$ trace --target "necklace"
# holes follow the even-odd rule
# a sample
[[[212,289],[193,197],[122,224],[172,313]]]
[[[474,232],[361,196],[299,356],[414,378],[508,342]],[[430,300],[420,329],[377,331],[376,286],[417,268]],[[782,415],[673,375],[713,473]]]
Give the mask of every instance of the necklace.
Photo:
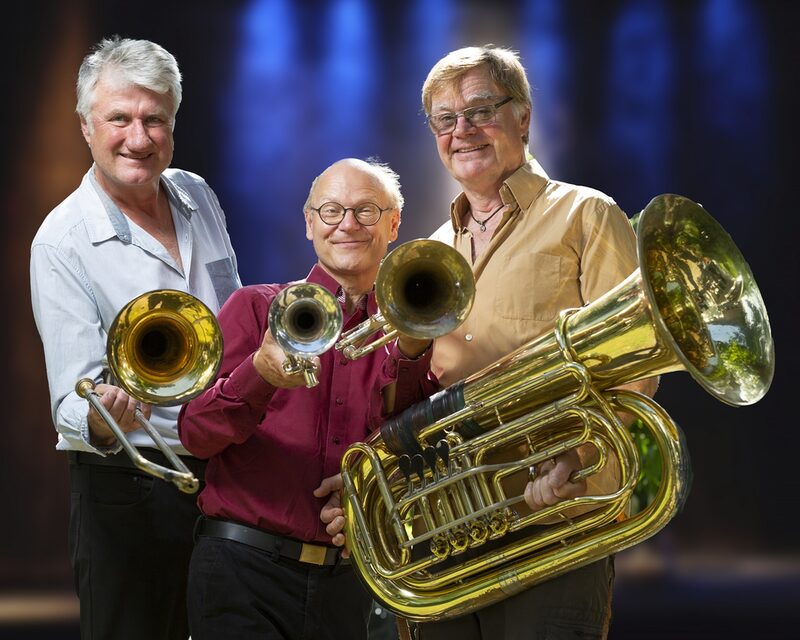
[[[501,203],[501,205],[491,212],[488,217],[481,221],[475,218],[470,207],[470,215],[475,222],[479,225],[481,231],[484,232],[486,231],[486,223],[493,217],[502,209],[503,209],[506,203]]]

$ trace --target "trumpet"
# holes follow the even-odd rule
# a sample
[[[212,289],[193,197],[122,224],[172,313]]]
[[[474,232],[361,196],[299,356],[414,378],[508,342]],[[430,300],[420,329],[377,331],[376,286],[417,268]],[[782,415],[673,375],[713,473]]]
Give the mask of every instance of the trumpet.
[[[222,334],[215,316],[205,304],[188,293],[165,289],[145,293],[128,302],[118,314],[109,329],[106,359],[115,383],[138,401],[159,406],[172,406],[184,403],[202,392],[215,377],[221,363],[223,348]],[[191,494],[199,489],[199,481],[166,443],[162,436],[137,407],[134,417],[170,462],[172,468],[156,464],[144,457],[128,440],[122,430],[100,401],[93,380],[84,377],[76,383],[76,393],[87,400],[102,417],[136,467],[149,474],[172,483],[183,492]]]
[[[479,609],[539,583],[639,543],[662,529],[685,502],[690,484],[690,464],[682,432],[661,407],[647,396],[613,387],[637,380],[674,371],[686,371],[710,394],[730,406],[751,405],[766,394],[774,373],[774,349],[767,311],[750,269],[730,237],[703,208],[683,196],[663,195],[653,199],[642,212],[637,229],[639,268],[610,292],[582,308],[561,311],[553,331],[538,337],[495,363],[391,418],[368,440],[346,449],[341,466],[344,488],[345,532],[354,568],[373,597],[399,615],[417,621],[445,619]],[[598,459],[575,473],[573,481],[597,473],[615,457],[621,467],[617,488],[566,500],[533,513],[525,506],[523,489],[541,462],[582,445],[593,445]],[[662,471],[656,496],[639,512],[628,516],[625,509],[641,474],[638,449],[618,413],[628,413],[641,420],[658,449]]]
[[[384,258],[376,276],[375,291],[379,312],[341,336],[335,347],[349,359],[356,359],[381,347],[397,337],[399,333],[418,339],[428,340],[447,334],[459,326],[466,318],[471,308],[475,293],[474,277],[470,265],[455,249],[439,241],[427,239],[419,239],[399,245]],[[366,339],[381,328],[384,332],[383,336],[368,344]]]
[[[283,364],[284,371],[289,374],[302,373],[307,387],[310,388],[318,384],[318,369],[312,358],[323,353],[332,347],[339,336],[343,323],[342,310],[334,295],[318,284],[304,282],[292,285],[282,290],[271,304],[268,318],[269,328],[276,342],[287,356]]]

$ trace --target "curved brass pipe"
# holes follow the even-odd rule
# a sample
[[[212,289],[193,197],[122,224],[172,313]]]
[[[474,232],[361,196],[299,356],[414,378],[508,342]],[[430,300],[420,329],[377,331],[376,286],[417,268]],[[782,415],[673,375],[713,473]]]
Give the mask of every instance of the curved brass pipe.
[[[644,395],[613,389],[625,383],[673,371],[687,371],[713,396],[732,406],[753,404],[767,392],[774,372],[774,350],[767,313],[750,269],[728,235],[700,205],[680,196],[663,195],[653,199],[640,216],[637,232],[639,268],[621,284],[588,306],[561,312],[554,330],[387,421],[368,441],[349,447],[342,460],[346,533],[354,567],[375,599],[399,615],[414,620],[437,620],[464,614],[640,542],[663,528],[687,497],[690,474],[688,455],[681,431],[658,404]],[[615,490],[573,498],[531,514],[522,496],[532,468],[551,457],[584,445],[597,452],[597,460],[578,473],[589,478],[608,464],[619,464],[619,482]],[[639,479],[640,456],[618,413],[639,417],[659,450],[663,470],[656,498],[639,513],[626,514],[627,503]]]

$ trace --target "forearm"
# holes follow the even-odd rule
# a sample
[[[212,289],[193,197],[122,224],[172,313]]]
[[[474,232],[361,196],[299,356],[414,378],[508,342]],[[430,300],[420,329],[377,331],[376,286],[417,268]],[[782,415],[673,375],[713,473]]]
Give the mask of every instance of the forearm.
[[[200,458],[208,458],[218,453],[231,444],[244,442],[252,435],[262,420],[275,389],[261,378],[254,367],[251,356],[246,358],[227,376],[218,378],[215,384],[182,408],[178,423],[180,440],[189,452]]]
[[[440,387],[438,381],[430,371],[432,349],[428,348],[418,357],[413,359],[406,357],[396,343],[392,345],[371,393],[369,414],[372,428],[377,428],[387,417],[405,409],[435,393]]]

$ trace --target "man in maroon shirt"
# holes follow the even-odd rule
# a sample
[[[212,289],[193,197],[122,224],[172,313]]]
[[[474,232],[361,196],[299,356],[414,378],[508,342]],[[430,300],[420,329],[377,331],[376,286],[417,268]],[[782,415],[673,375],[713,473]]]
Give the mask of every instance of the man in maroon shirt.
[[[337,502],[334,490],[342,454],[350,444],[369,435],[370,417],[380,413],[381,407],[370,407],[369,394],[377,377],[396,374],[416,381],[430,368],[429,352],[414,360],[403,355],[417,356],[426,347],[415,341],[401,342],[351,362],[331,349],[319,357],[319,385],[306,389],[302,374],[289,375],[281,368],[285,357],[268,330],[268,311],[272,302],[287,283],[246,286],[233,294],[218,314],[226,350],[216,383],[182,409],[178,423],[181,442],[195,456],[208,459],[204,489],[197,500],[202,512],[189,571],[189,615],[192,640],[291,638],[366,639],[370,599],[319,517],[324,505]],[[307,239],[312,240],[318,260],[305,280],[324,286],[340,299],[346,331],[377,311],[372,285],[388,244],[397,238],[403,201],[396,173],[384,165],[347,158],[330,166],[314,181],[304,208]]]

